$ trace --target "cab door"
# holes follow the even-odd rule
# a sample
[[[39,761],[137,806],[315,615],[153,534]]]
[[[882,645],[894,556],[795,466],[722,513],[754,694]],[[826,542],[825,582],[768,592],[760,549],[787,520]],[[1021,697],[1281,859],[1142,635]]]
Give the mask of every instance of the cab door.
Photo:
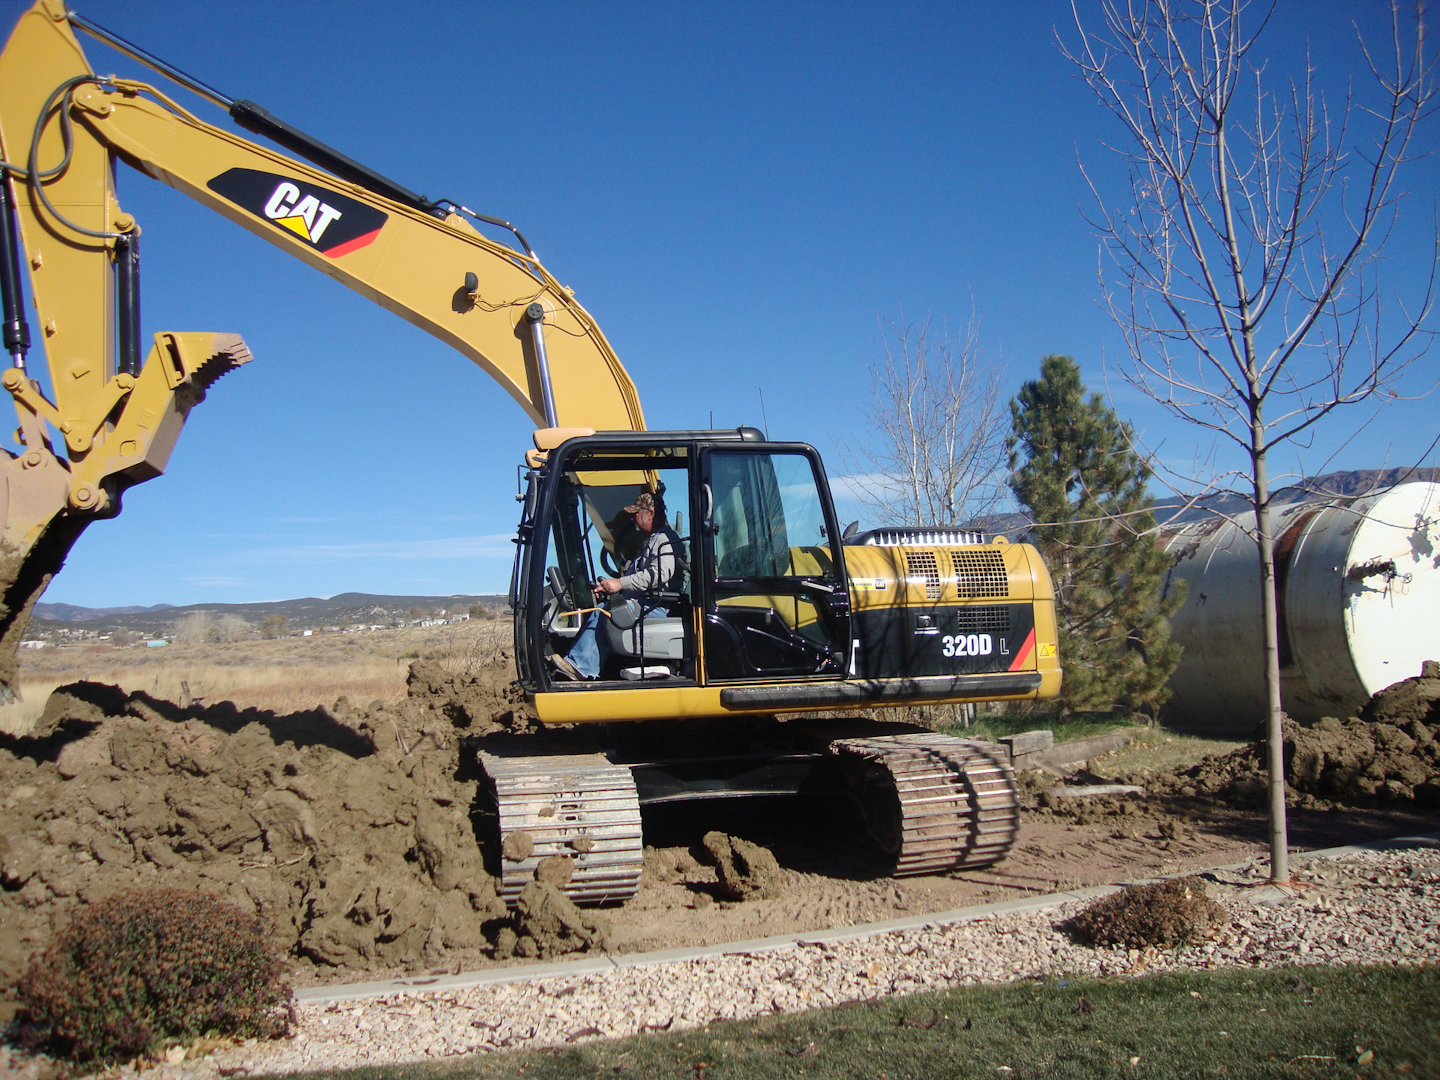
[[[702,561],[701,590],[704,679],[706,683],[844,678],[850,654],[850,618],[849,599],[834,512],[822,466],[813,449],[800,444],[762,444],[754,447],[710,448],[701,454],[700,525]]]

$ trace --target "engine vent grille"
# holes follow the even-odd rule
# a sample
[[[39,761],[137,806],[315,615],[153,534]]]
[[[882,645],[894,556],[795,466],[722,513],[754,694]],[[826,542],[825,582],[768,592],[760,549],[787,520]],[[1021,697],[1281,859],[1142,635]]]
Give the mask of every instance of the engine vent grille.
[[[854,535],[844,542],[851,545],[868,546],[933,546],[963,544],[984,544],[990,542],[986,533],[955,528],[903,527],[887,527],[868,531]]]
[[[955,626],[958,633],[993,633],[1001,635],[1009,634],[1010,628],[1010,608],[1006,606],[962,606],[955,610]]]
[[[1009,594],[1009,582],[1003,555],[998,549],[982,550],[951,550],[949,554],[960,598],[1006,598]]]
[[[905,551],[908,576],[912,581],[918,578],[924,578],[926,599],[935,600],[940,599],[942,588],[937,557],[933,551]]]

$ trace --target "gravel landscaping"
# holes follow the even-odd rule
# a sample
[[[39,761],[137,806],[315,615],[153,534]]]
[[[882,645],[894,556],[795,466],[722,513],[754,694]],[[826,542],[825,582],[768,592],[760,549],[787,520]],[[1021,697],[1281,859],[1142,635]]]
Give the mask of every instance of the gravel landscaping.
[[[1229,912],[1229,924],[1211,941],[1175,950],[1098,949],[1073,942],[1058,926],[1085,906],[1084,902],[846,940],[795,944],[766,950],[436,992],[418,992],[299,1005],[293,1037],[275,1043],[232,1046],[196,1045],[184,1059],[178,1046],[170,1063],[145,1069],[151,1078],[228,1077],[441,1059],[458,1055],[698,1027],[720,1019],[741,1019],[958,985],[1138,974],[1169,970],[1345,964],[1432,964],[1440,959],[1440,847],[1421,847],[1327,858],[1294,856],[1295,889],[1269,888],[1263,862],[1205,875],[1208,891]],[[33,1073],[41,1063],[13,1055],[11,1070]]]

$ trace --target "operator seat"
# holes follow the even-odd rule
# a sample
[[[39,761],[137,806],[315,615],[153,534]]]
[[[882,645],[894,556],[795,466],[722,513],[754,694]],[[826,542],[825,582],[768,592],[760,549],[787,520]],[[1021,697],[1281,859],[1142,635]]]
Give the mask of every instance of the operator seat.
[[[666,614],[664,609],[656,609],[649,612],[627,629],[621,629],[612,618],[603,620],[612,653],[617,656],[639,660],[642,656],[646,662],[678,663],[686,658],[686,632],[688,620],[679,616]]]
[[[690,541],[689,536],[681,538],[676,554],[676,574],[668,589],[649,598],[653,606],[641,609],[642,615],[629,626],[620,625],[631,620],[602,619],[612,654],[624,658],[642,659],[647,669],[654,661],[664,665],[674,674],[683,662],[692,655],[688,641],[690,634],[690,564],[688,556]]]

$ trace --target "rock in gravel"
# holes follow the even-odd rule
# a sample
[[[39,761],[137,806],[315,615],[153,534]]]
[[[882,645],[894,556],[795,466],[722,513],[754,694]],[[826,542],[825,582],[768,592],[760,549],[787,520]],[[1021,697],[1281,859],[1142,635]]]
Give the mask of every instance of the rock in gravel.
[[[738,837],[732,837],[718,831],[712,831],[704,836],[702,843],[705,851],[717,871],[720,895],[727,899],[739,901],[773,899],[783,894],[783,877],[775,856],[766,848]]]

